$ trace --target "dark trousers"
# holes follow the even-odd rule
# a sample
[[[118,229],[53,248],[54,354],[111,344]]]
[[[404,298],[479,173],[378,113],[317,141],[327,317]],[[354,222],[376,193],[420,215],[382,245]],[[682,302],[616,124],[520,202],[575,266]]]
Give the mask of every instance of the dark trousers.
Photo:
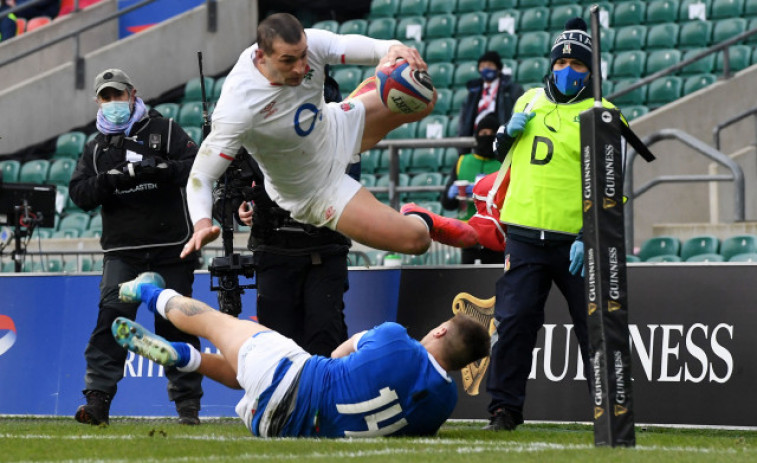
[[[257,316],[260,323],[292,339],[309,353],[327,356],[338,346],[347,339],[347,329],[343,312],[344,308],[343,295],[348,289],[347,252],[300,256],[289,256],[256,250],[253,255],[256,266],[257,298]]]
[[[477,259],[482,264],[502,264],[503,254],[501,251],[495,251],[484,247],[480,245],[476,245],[468,248],[463,248],[461,251],[461,264],[475,264]]]
[[[97,322],[85,351],[87,366],[85,377],[85,390],[96,390],[115,395],[118,382],[123,378],[125,361],[128,352],[116,343],[111,332],[112,322],[120,316],[134,320],[140,304],[119,302],[118,297],[118,284],[135,278],[139,273],[147,271],[157,272],[165,279],[167,288],[173,289],[183,295],[191,296],[196,260],[182,261],[177,259],[180,247],[175,251],[143,251],[127,255],[123,254],[105,253],[103,274],[100,286],[99,312]],[[166,368],[165,373],[168,380],[168,395],[170,401],[180,401],[190,399],[199,399],[203,394],[201,384],[202,376],[198,373],[184,373],[172,368]],[[184,333],[156,313],[155,318],[155,332],[170,341],[189,343],[199,349],[200,343],[197,337]]]
[[[526,384],[531,369],[532,353],[537,341],[537,335],[544,323],[544,307],[553,282],[565,297],[581,350],[585,372],[587,371],[589,346],[583,277],[569,273],[569,253],[572,242],[555,242],[544,244],[532,244],[508,238],[505,254],[505,273],[496,283],[495,321],[497,328],[492,347],[490,369],[487,381],[487,390],[491,396],[489,412],[502,408],[522,413],[525,400]]]

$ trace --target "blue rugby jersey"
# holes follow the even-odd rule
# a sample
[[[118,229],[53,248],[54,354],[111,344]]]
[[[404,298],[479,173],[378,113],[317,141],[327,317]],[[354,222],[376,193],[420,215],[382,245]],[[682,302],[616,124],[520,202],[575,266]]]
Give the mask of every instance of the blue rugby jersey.
[[[404,327],[395,323],[385,323],[365,333],[359,341],[355,353],[339,359],[314,356],[305,363],[301,373],[295,407],[282,432],[282,436],[345,437],[371,437],[389,435],[433,435],[451,414],[457,402],[457,390],[454,382],[419,342],[409,337]]]

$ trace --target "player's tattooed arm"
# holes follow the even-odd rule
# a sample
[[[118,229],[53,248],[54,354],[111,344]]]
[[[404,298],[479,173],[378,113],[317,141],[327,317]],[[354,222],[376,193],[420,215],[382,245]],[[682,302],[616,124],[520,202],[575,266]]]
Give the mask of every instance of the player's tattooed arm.
[[[200,301],[185,297],[181,296],[177,297],[173,297],[169,299],[166,305],[165,310],[166,316],[171,310],[176,310],[188,316],[198,315],[205,312],[209,312],[215,310],[206,304]]]

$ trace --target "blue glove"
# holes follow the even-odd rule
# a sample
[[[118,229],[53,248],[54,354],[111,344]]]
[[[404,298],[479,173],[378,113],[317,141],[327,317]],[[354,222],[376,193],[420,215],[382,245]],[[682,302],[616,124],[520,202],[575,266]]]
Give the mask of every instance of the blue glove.
[[[514,138],[521,134],[525,128],[526,124],[534,117],[535,113],[524,113],[520,112],[512,115],[511,120],[507,123],[506,130],[507,134],[511,137]]]
[[[575,240],[571,247],[569,255],[570,261],[569,271],[573,275],[577,275],[580,269],[582,278],[584,275],[584,243],[579,240]]]
[[[454,185],[451,185],[447,192],[447,197],[450,199],[455,199],[458,195],[458,186],[453,184]],[[470,197],[472,196],[473,184],[469,184],[466,188],[466,196]]]

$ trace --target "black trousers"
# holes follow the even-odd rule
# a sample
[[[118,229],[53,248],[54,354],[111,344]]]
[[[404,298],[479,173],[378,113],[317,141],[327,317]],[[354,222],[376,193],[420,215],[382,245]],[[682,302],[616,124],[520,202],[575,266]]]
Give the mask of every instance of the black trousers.
[[[257,316],[260,323],[292,339],[309,353],[327,356],[338,346],[347,339],[347,329],[344,317],[344,306],[343,295],[348,289],[347,252],[298,256],[289,256],[258,250],[253,253],[256,269],[257,293]]]
[[[522,413],[526,395],[526,384],[531,369],[533,349],[536,345],[538,332],[544,324],[544,307],[553,282],[565,297],[580,347],[586,374],[588,363],[589,343],[583,279],[580,275],[572,275],[569,271],[571,241],[533,244],[508,238],[505,254],[505,272],[496,283],[495,323],[498,328],[493,340],[489,375],[487,381],[487,390],[491,396],[490,413],[502,408]]]
[[[97,322],[85,351],[87,366],[85,377],[85,390],[96,390],[115,395],[118,382],[123,378],[125,362],[128,352],[116,343],[111,332],[112,322],[120,316],[135,320],[139,304],[118,301],[118,284],[135,278],[139,273],[150,271],[158,272],[165,280],[167,288],[173,289],[183,295],[191,296],[196,258],[183,261],[178,259],[180,247],[125,253],[105,253],[103,274],[100,286],[100,298]],[[202,376],[198,373],[184,373],[172,368],[166,368],[165,373],[168,380],[168,396],[170,401],[180,401],[190,399],[199,399],[203,394],[201,384]],[[197,337],[184,333],[156,313],[155,318],[155,332],[170,341],[190,343],[199,349],[200,343]]]
[[[475,264],[477,259],[482,264],[502,264],[503,252],[491,250],[480,245],[476,245],[471,247],[461,249],[461,264]]]

